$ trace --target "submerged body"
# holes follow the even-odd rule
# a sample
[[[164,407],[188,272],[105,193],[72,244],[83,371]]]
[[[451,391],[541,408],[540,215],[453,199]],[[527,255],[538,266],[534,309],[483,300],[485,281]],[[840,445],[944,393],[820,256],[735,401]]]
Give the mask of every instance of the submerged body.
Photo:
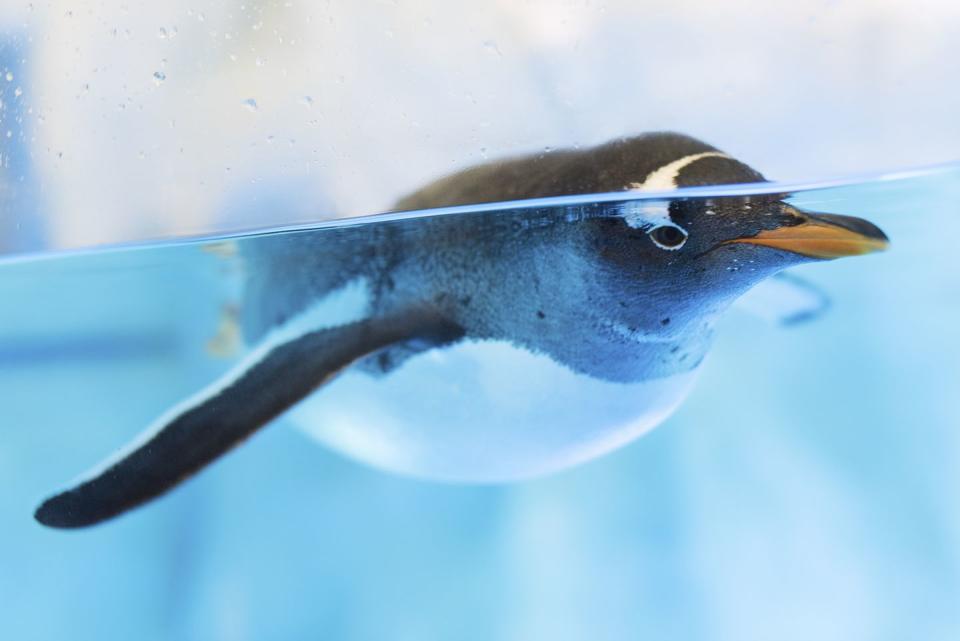
[[[863,220],[801,212],[774,196],[704,200],[681,199],[421,217],[260,239],[242,251],[247,278],[242,329],[253,350],[228,374],[160,418],[142,438],[76,486],[42,504],[36,518],[51,526],[76,527],[108,519],[165,491],[295,404],[295,417],[325,441],[360,458],[396,470],[440,478],[500,480],[544,472],[594,456],[627,441],[665,419],[683,399],[708,348],[715,319],[733,300],[763,278],[796,263],[873,251],[886,245],[882,232]],[[485,165],[439,181],[402,200],[399,206],[419,208],[599,191],[666,190],[681,186],[761,181],[761,174],[697,140],[674,134],[651,134],[592,149]],[[512,421],[498,421],[470,402],[477,385],[499,386],[504,401],[517,409]],[[374,407],[363,400],[373,394],[397,402]],[[415,432],[395,429],[398,422],[423,425]],[[428,408],[418,417],[402,416],[417,404]],[[561,397],[551,391],[575,387],[582,393]]]
[[[400,314],[409,300],[428,301],[432,312],[456,328],[450,335],[401,341],[363,358],[291,410],[291,419],[322,442],[363,461],[394,471],[428,478],[467,481],[503,481],[545,473],[607,452],[662,422],[687,395],[708,346],[711,319],[684,327],[682,315],[650,317],[652,332],[627,324],[623,311],[638,315],[636,287],[625,279],[590,278],[601,271],[589,235],[598,234],[607,208],[599,207],[531,217],[529,212],[446,216],[379,226],[347,228],[323,239],[323,254],[317,253],[317,237],[280,237],[253,244],[244,253],[245,270],[250,274],[243,309],[244,336],[251,346],[263,341],[274,327],[296,324],[311,316],[335,326],[344,316],[389,317]],[[313,286],[318,292],[312,309],[304,306],[302,291]],[[474,269],[455,269],[472,261],[480,266]]]

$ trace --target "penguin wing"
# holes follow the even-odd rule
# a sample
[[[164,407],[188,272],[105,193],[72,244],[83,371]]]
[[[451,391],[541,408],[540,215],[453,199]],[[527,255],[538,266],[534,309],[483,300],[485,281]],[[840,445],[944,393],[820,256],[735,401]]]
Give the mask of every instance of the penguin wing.
[[[734,303],[735,308],[775,324],[786,327],[798,325],[818,320],[828,311],[831,305],[831,298],[819,286],[804,279],[788,273],[779,273],[759,283]]]
[[[35,511],[35,518],[44,525],[61,528],[84,527],[109,519],[159,496],[216,459],[356,361],[393,344],[416,339],[440,344],[454,340],[462,334],[457,326],[423,314],[414,313],[378,319],[366,319],[331,328],[309,332],[284,340],[267,341],[217,381],[163,415],[144,435],[74,486],[47,499]]]

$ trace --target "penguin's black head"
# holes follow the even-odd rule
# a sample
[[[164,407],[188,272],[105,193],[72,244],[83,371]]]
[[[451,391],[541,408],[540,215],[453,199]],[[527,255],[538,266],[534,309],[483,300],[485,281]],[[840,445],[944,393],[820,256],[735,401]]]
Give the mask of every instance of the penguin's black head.
[[[638,329],[643,334],[672,335],[707,322],[747,289],[780,270],[799,263],[863,254],[884,249],[889,241],[881,230],[865,220],[844,216],[806,212],[786,202],[782,194],[748,196],[635,201],[621,205],[617,216],[598,220],[595,251],[600,261],[601,287],[610,287],[604,295],[618,299],[620,318],[610,320]],[[699,148],[684,148],[679,157],[646,173],[644,178],[630,187],[641,190],[663,191],[680,187],[765,181],[762,176],[751,168],[705,145]]]

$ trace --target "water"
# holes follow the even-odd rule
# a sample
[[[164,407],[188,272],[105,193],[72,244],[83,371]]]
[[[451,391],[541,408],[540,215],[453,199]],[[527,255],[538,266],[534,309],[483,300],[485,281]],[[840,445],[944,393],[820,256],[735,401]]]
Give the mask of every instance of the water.
[[[342,638],[584,638],[630,638],[644,633],[657,638],[952,638],[960,628],[955,606],[960,582],[957,453],[960,297],[951,239],[959,230],[960,167],[793,192],[798,207],[865,217],[884,228],[894,244],[887,253],[792,269],[822,289],[832,302],[826,315],[789,329],[734,309],[722,318],[693,390],[674,416],[628,448],[558,475],[506,486],[462,486],[411,480],[347,461],[341,454],[406,474],[447,478],[465,470],[509,477],[535,475],[607,451],[648,430],[684,398],[689,380],[677,383],[667,405],[652,412],[641,388],[584,374],[500,342],[423,350],[387,374],[361,368],[343,376],[209,470],[161,500],[103,527],[74,534],[43,529],[30,519],[37,500],[127,442],[166,409],[235,367],[249,350],[240,340],[252,294],[244,284],[251,256],[272,245],[290,254],[305,241],[333,247],[337,261],[371,260],[347,251],[359,236],[410,239],[427,220],[417,215],[264,234],[6,261],[0,267],[0,292],[5,302],[0,329],[0,419],[5,426],[0,501],[6,547],[0,593],[13,629],[33,637],[260,638],[320,629]],[[506,228],[519,237],[615,205],[574,198],[508,212],[482,206],[483,216],[530,223]],[[451,228],[467,230],[472,215],[461,209],[441,216]],[[98,620],[56,620],[42,612],[96,611]],[[488,467],[498,460],[514,464],[507,472]],[[329,314],[349,314],[348,298]],[[280,290],[303,283],[272,281]]]

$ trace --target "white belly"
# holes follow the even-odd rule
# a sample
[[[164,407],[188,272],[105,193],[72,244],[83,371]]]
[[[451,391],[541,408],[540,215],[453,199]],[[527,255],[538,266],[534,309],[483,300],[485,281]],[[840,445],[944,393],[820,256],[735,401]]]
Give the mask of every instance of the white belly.
[[[433,479],[457,481],[505,481],[547,473],[591,459],[616,448],[647,432],[672,414],[691,389],[697,371],[665,379],[629,384],[605,382],[575,373],[547,357],[519,349],[506,342],[465,341],[448,348],[431,350],[413,357],[391,373],[377,378],[360,371],[348,371],[297,405],[288,415],[290,420],[320,442],[351,457],[390,471]]]

